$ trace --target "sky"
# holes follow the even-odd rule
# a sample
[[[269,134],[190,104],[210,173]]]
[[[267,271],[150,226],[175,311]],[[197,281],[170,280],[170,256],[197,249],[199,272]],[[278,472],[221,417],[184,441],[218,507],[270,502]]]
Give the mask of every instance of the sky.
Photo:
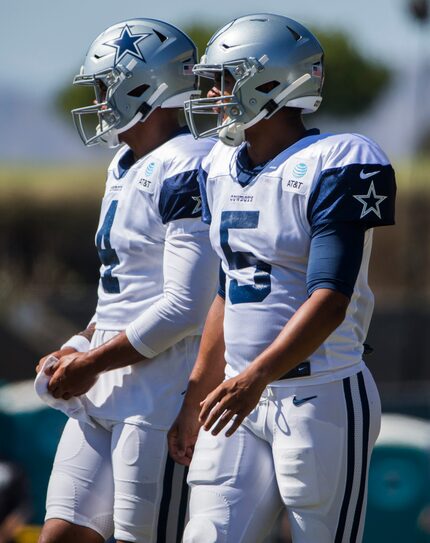
[[[125,19],[139,16],[163,19],[184,28],[194,23],[199,22],[220,26],[235,17],[243,14],[261,12],[262,0],[248,0],[242,3],[229,0],[217,0],[210,2],[191,0],[159,0],[151,2],[143,0],[0,0],[0,88],[19,89],[40,97],[50,96],[69,82],[82,63],[88,46],[99,33],[112,24]],[[339,29],[347,33],[364,54],[382,60],[392,68],[413,61],[417,55],[426,54],[430,57],[430,23],[426,29],[427,35],[408,15],[406,0],[264,0],[264,11],[278,13],[292,17],[307,25],[324,29]]]

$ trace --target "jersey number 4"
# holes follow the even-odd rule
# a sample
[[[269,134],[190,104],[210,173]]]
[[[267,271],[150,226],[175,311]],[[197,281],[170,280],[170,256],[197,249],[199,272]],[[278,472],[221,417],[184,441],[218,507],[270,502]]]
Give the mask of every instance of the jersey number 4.
[[[106,268],[101,278],[103,288],[106,293],[120,293],[119,279],[111,275],[114,267],[120,263],[115,249],[112,250],[110,238],[111,230],[118,204],[118,200],[113,200],[110,205],[105,216],[103,223],[96,236],[96,245],[100,260]]]
[[[229,230],[234,229],[257,229],[259,220],[259,211],[224,211],[221,216],[220,233],[220,239],[221,245],[229,266],[229,270],[238,270],[251,267],[255,268],[253,285],[239,285],[236,279],[230,280],[229,293],[229,297],[232,304],[245,303],[260,302],[266,298],[271,290],[271,265],[259,260],[251,252],[246,252],[232,251],[229,242]]]

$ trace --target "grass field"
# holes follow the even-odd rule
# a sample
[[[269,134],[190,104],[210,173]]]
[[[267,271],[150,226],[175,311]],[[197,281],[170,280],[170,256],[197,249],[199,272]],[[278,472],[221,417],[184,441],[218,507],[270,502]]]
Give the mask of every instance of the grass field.
[[[0,164],[0,202],[18,198],[40,202],[88,198],[99,199],[103,193],[104,187],[106,166],[96,164],[81,166],[66,165],[62,166],[58,165],[22,165]]]
[[[4,201],[9,199],[22,198],[38,201],[45,201],[62,199],[99,198],[103,194],[106,165],[101,164],[83,165],[52,165],[16,165],[0,163],[0,200]],[[397,180],[400,193],[415,192],[424,192],[430,194],[430,158],[426,157],[396,164]]]

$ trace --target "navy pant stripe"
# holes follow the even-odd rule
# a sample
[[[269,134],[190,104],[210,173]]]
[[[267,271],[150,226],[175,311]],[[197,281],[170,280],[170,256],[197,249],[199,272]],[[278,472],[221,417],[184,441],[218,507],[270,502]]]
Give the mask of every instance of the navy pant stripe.
[[[172,491],[172,484],[174,468],[174,461],[168,456],[167,456],[165,469],[163,483],[163,489],[160,507],[157,530],[157,543],[168,543],[166,539],[167,522]]]
[[[181,496],[180,500],[178,521],[176,543],[180,543],[182,540],[183,533],[188,503],[189,488],[187,483],[188,467],[183,470],[184,471],[182,483]]]
[[[354,436],[355,432],[355,427],[353,403],[351,389],[350,378],[346,378],[343,380],[343,384],[347,413],[347,422],[348,426],[347,431],[347,470],[345,490],[341,508],[339,520],[335,538],[335,543],[342,543],[343,538],[352,489],[354,476],[355,454]]]
[[[366,485],[369,440],[370,418],[370,409],[363,376],[361,371],[357,376],[362,410],[363,414],[363,424],[362,447],[362,456],[360,482],[359,492],[357,502],[353,523],[351,535],[351,543],[355,543],[359,529],[365,493]]]

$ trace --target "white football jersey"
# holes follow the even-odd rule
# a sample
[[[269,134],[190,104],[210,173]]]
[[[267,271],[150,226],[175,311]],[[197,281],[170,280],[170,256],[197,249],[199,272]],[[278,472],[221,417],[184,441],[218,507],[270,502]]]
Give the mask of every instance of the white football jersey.
[[[201,221],[201,199],[196,181],[196,173],[203,157],[207,156],[213,145],[213,140],[196,141],[188,132],[173,138],[130,166],[133,156],[132,151],[125,145],[117,153],[109,167],[106,185],[96,237],[96,244],[101,262],[96,319],[97,329],[110,330],[121,330],[154,304],[163,293],[163,259],[166,238],[174,236],[177,229],[187,228],[191,231],[202,231],[207,228]]]
[[[121,147],[110,165],[96,238],[96,244],[101,262],[98,301],[95,318],[96,332],[92,346],[99,345],[124,329],[133,347],[145,357],[153,359],[103,373],[86,395],[85,404],[89,415],[99,419],[118,420],[150,423],[155,426],[168,427],[183,398],[181,394],[184,390],[197,353],[199,339],[206,315],[216,292],[219,261],[210,244],[208,226],[201,221],[202,206],[198,183],[198,173],[202,158],[209,154],[214,140],[196,141],[188,132],[184,131],[134,163],[132,151],[126,146]]]
[[[222,261],[222,268],[226,275],[224,332],[226,345],[227,377],[237,375],[267,347],[272,343],[292,316],[308,297],[306,280],[311,234],[319,225],[359,221],[367,228],[361,266],[345,320],[310,357],[310,376],[304,377],[306,384],[342,378],[359,370],[362,363],[363,346],[373,310],[373,297],[367,279],[373,227],[393,223],[395,186],[394,174],[386,156],[376,144],[363,136],[351,134],[333,135],[309,131],[308,135],[267,163],[259,169],[247,170],[243,160],[244,146],[233,149],[218,142],[203,162],[200,180],[204,206],[203,219],[210,224],[211,243]],[[275,385],[297,385],[297,379],[278,380]]]

